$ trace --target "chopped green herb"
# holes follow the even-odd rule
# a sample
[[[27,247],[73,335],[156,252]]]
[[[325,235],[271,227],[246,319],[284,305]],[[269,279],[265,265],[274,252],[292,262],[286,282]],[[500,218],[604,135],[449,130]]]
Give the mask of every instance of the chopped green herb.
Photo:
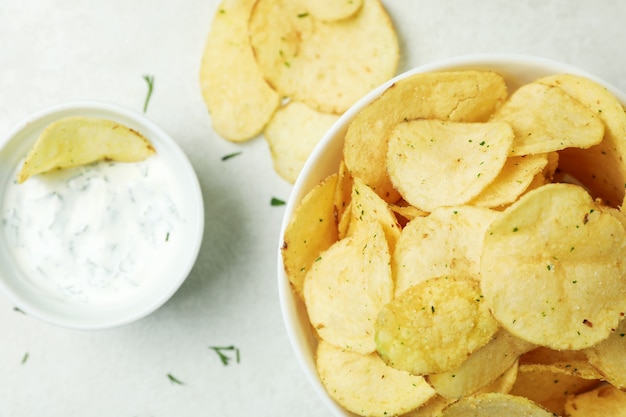
[[[144,103],[143,110],[144,114],[147,110],[150,99],[153,91],[154,85],[154,76],[148,75],[144,75],[143,78],[146,82],[148,86],[148,89],[146,97]]]
[[[231,346],[222,347],[212,346],[208,347],[217,353],[223,365],[227,366],[232,358],[224,352],[234,352],[235,354],[236,363],[240,363],[240,354],[239,349],[231,345]]]
[[[170,381],[171,382],[175,384],[183,385],[184,383],[180,380],[173,376],[172,374],[168,373],[167,376]]]
[[[237,156],[241,155],[243,153],[240,151],[236,152],[235,152],[222,156],[221,160],[224,161],[228,160]]]
[[[272,197],[271,202],[271,206],[282,206],[286,204],[284,200],[279,199],[275,197]]]
[[[299,18],[302,18],[310,16],[309,15],[309,13],[307,12],[302,12],[304,13],[300,13],[296,16]]]
[[[170,234],[171,233],[167,232],[165,238],[166,243],[168,241],[169,241]]]
[[[26,313],[18,307],[14,307],[14,309],[12,309],[16,312],[18,312],[24,314]]]
[[[29,357],[29,353],[27,352],[26,352],[23,357],[21,363],[24,364],[26,363]]]

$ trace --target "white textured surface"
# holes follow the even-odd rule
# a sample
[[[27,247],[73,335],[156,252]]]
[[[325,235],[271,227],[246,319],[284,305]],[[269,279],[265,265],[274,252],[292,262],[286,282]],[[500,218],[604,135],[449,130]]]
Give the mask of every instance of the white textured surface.
[[[155,88],[147,114],[173,136],[188,155],[197,172],[205,195],[206,215],[205,238],[197,264],[184,285],[165,306],[141,321],[111,331],[83,332],[60,329],[20,314],[6,298],[0,296],[0,417],[29,416],[141,417],[176,416],[322,416],[329,415],[301,372],[289,345],[281,318],[276,287],[276,246],[284,208],[269,205],[273,196],[286,200],[292,187],[273,173],[268,147],[261,138],[242,145],[227,143],[213,132],[198,89],[197,73],[204,40],[218,1],[113,0],[96,2],[73,0],[2,0],[0,7],[0,137],[33,112],[52,104],[77,99],[98,99],[141,111],[146,91],[143,74],[155,75]],[[626,2],[570,0],[504,2],[499,0],[389,0],[385,2],[398,29],[403,53],[399,71],[454,55],[488,52],[525,53],[556,59],[577,66],[626,91],[623,23],[626,19]],[[242,361],[224,366],[209,346],[237,346]],[[221,156],[240,150],[243,154],[223,163]],[[173,384],[166,375],[171,374],[185,383]]]

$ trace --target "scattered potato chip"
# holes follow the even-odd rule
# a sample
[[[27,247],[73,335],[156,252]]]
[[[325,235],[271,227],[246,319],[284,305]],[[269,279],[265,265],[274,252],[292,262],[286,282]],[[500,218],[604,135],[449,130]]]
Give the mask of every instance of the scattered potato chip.
[[[580,349],[591,346],[608,337],[612,329],[616,328],[621,316],[626,309],[626,266],[622,261],[626,255],[626,233],[621,223],[610,214],[601,212],[587,193],[580,187],[568,184],[547,184],[526,194],[493,221],[485,236],[481,266],[481,286],[486,302],[499,322],[514,335],[536,344],[556,349]]]
[[[559,74],[538,79],[538,83],[557,87],[576,100],[584,105],[600,118],[605,126],[605,134],[601,143],[586,150],[574,148],[567,149],[560,152],[560,169],[570,174],[583,184],[589,189],[594,197],[600,197],[611,206],[615,207],[624,206],[624,193],[626,181],[626,166],[624,162],[626,158],[626,114],[622,105],[605,87],[585,77],[569,74]]]
[[[345,163],[353,176],[360,177],[387,202],[394,202],[400,199],[387,174],[386,157],[390,130],[397,124],[407,120],[422,119],[435,119],[459,122],[484,122],[504,100],[507,95],[507,88],[503,78],[494,72],[480,71],[445,71],[439,72],[419,73],[398,81],[384,92],[380,97],[361,110],[349,126],[345,137],[344,152]]]
[[[564,406],[565,416],[572,417],[626,417],[626,393],[611,385],[601,385],[595,389],[572,396],[568,397]]]
[[[387,169],[392,182],[406,201],[423,210],[430,211],[438,207],[464,204],[474,198],[497,177],[505,164],[514,136],[511,127],[506,123],[462,123],[420,119],[400,123],[392,130],[388,145],[387,162]]]
[[[392,297],[393,285],[390,268],[390,256],[388,246],[382,226],[377,222],[363,222],[353,235],[337,242],[319,256],[306,276],[304,284],[304,298],[311,323],[321,339],[347,350],[367,354],[375,351],[374,326],[378,312]]]
[[[482,251],[482,242],[485,231],[491,222],[496,216],[498,212],[485,208],[466,206],[444,207],[435,210],[428,216],[417,217],[405,225],[401,233],[392,258],[392,269],[395,285],[395,295],[398,296],[407,289],[419,283],[438,276],[448,276],[465,275],[473,277],[478,277],[480,273],[480,258]]]
[[[511,156],[518,156],[551,152],[573,147],[586,149],[601,142],[604,134],[604,124],[593,112],[566,94],[562,90],[539,83],[531,83],[523,86],[514,92],[504,104],[491,119],[495,121],[502,121],[510,123],[515,133],[515,140],[511,149]]]
[[[327,21],[335,21],[349,18],[359,11],[365,0],[302,0],[305,8],[314,17],[320,20]]]
[[[283,178],[291,183],[295,182],[304,164],[314,148],[327,131],[335,122],[339,116],[332,114],[325,114],[314,110],[303,103],[291,101],[275,113],[265,128],[264,136],[270,148],[275,171]]]
[[[246,141],[260,134],[280,104],[280,95],[270,87],[264,78],[255,60],[252,49],[249,43],[247,25],[255,0],[241,0],[235,1],[223,0],[217,9],[208,35],[202,57],[199,77],[202,95],[211,117],[213,128],[225,139],[235,142]]]
[[[620,389],[626,389],[626,321],[622,320],[617,328],[609,337],[598,344],[585,350],[586,357],[593,366],[599,370],[603,377],[614,386]]]
[[[552,413],[548,411],[526,398],[507,394],[495,393],[489,393],[466,397],[450,405],[443,410],[439,417],[501,417],[505,416],[510,417],[555,417]]]
[[[336,347],[321,340],[317,348],[316,362],[321,381],[333,399],[350,411],[365,416],[391,416],[403,414],[415,409],[425,403],[434,396],[434,391],[425,381],[423,377],[414,375],[389,367],[375,353],[367,354],[361,354]],[[345,373],[338,373],[336,369],[344,369]]]
[[[253,9],[249,22],[250,41],[259,67],[271,86],[282,95],[307,104],[318,111],[341,114],[359,99],[372,89],[395,75],[399,56],[399,45],[393,25],[380,0],[364,0],[361,8],[349,19],[330,22],[319,20],[309,13],[302,3],[286,0],[258,0]]]
[[[334,194],[338,178],[334,173],[307,193],[296,208],[291,221],[284,233],[284,242],[281,249],[281,253],[285,271],[296,294],[302,299],[303,293],[304,279],[310,268],[321,252],[327,249],[338,240],[337,226],[334,214]]]
[[[79,166],[103,160],[111,160],[121,162],[136,162],[144,160],[156,152],[150,141],[138,132],[120,123],[110,120],[91,117],[73,116],[58,120],[48,125],[40,135],[26,157],[25,161],[18,175],[18,183],[22,183],[32,176],[54,170]]]
[[[498,329],[498,325],[489,312],[480,294],[479,285],[474,279],[458,277],[438,277],[412,286],[381,309],[376,322],[376,349],[385,362],[391,366],[418,375],[445,372],[459,367],[469,355],[489,342]]]

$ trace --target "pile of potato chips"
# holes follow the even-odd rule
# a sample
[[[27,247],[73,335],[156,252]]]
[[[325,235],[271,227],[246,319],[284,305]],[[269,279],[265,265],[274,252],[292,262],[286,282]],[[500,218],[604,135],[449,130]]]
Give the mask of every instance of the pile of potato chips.
[[[353,118],[345,135],[342,161],[336,172],[317,185],[302,199],[285,231],[282,253],[285,270],[295,293],[304,303],[318,343],[316,361],[318,373],[330,396],[349,411],[362,416],[625,416],[626,387],[626,218],[621,210],[626,182],[626,114],[620,102],[602,86],[579,75],[561,74],[544,77],[510,91],[503,77],[494,72],[469,70],[420,73],[399,80]]]
[[[286,180],[294,182],[313,148],[338,117],[367,92],[395,75],[399,57],[399,46],[394,27],[380,0],[323,1],[319,0],[224,0],[218,8],[211,26],[202,58],[200,76],[202,94],[210,114],[214,129],[225,139],[235,142],[246,141],[262,133],[270,146],[275,170]]]

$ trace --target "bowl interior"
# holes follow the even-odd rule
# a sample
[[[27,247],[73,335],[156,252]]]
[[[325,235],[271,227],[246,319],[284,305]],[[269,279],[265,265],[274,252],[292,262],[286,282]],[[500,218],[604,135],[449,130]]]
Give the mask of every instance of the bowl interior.
[[[159,156],[163,158],[184,202],[181,232],[185,243],[176,247],[176,256],[171,256],[173,261],[164,266],[162,273],[145,281],[141,291],[137,291],[118,303],[102,304],[90,304],[65,300],[51,295],[26,279],[13,258],[4,234],[0,234],[0,287],[18,307],[27,313],[48,322],[65,327],[81,329],[92,329],[112,327],[138,319],[150,313],[160,306],[177,290],[189,273],[199,252],[203,232],[204,210],[200,187],[194,171],[183,152],[169,135],[143,115],[110,104],[93,102],[75,102],[54,107],[33,115],[8,134],[0,145],[0,191],[5,189],[14,179],[15,170],[45,127],[54,121],[71,116],[85,116],[111,119],[139,132],[151,141]]]
[[[626,103],[626,95],[604,81],[584,71],[566,64],[539,57],[516,55],[484,54],[452,58],[417,67],[390,80],[369,93],[346,112],[324,136],[307,161],[295,185],[288,203],[280,234],[278,254],[278,286],[283,318],[293,350],[306,376],[322,400],[336,416],[355,416],[334,401],[326,392],[317,375],[314,359],[317,343],[309,323],[305,306],[292,290],[284,270],[280,249],[282,245],[284,233],[299,202],[314,186],[331,174],[337,172],[342,154],[344,136],[349,124],[362,109],[377,98],[390,86],[399,79],[405,78],[417,73],[448,70],[489,70],[497,72],[505,78],[510,93],[520,86],[541,77],[554,74],[567,73],[584,76],[608,88],[622,103]]]

